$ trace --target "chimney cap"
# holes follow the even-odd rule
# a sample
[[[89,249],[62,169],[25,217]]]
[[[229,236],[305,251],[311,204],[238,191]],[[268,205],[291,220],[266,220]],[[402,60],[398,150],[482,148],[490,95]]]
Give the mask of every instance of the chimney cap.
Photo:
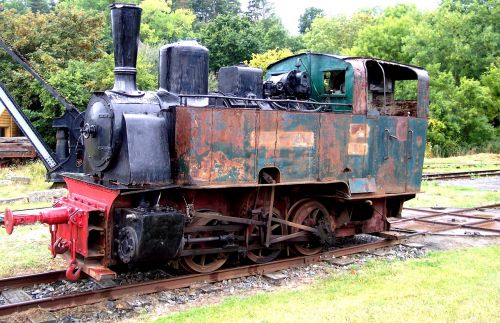
[[[112,9],[129,8],[136,8],[140,10],[142,10],[139,6],[135,4],[119,3],[113,3],[109,5],[109,8]]]

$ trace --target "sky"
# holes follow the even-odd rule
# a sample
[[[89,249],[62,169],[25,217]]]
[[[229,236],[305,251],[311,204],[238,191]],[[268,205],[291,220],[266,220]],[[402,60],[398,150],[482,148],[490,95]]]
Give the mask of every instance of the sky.
[[[268,0],[273,3],[276,14],[280,17],[283,24],[291,34],[298,35],[298,21],[300,16],[307,7],[316,7],[324,10],[326,16],[345,15],[349,15],[363,8],[379,7],[383,8],[394,5],[398,3],[414,3],[419,9],[426,10],[431,10],[438,7],[440,0],[353,0],[343,0],[339,1],[333,0]],[[246,10],[248,1],[246,0],[241,0],[242,8]]]

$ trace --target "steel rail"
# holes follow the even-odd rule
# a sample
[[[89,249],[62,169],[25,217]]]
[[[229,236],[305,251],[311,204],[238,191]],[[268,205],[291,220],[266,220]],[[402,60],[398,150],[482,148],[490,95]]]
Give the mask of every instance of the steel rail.
[[[393,221],[391,221],[391,230],[397,231],[399,230],[403,230],[407,232],[413,231],[422,234],[443,234],[443,232],[459,229],[470,229],[488,231],[500,235],[500,230],[496,228],[490,228],[486,225],[491,225],[496,226],[500,220],[500,216],[482,217],[483,216],[464,214],[471,211],[486,209],[496,209],[500,208],[500,203],[480,206],[469,208],[460,209],[452,211],[442,211],[417,208],[404,208],[404,210],[414,211],[424,213],[421,215],[416,215],[410,216]],[[451,223],[448,221],[439,219],[446,216],[449,216],[455,218],[469,219],[469,222],[461,223]],[[411,223],[412,221],[421,227],[412,229],[411,226],[403,227],[405,223]],[[420,225],[431,226],[423,230]],[[437,227],[432,228],[433,224]]]
[[[414,219],[422,219],[430,217],[438,216],[443,215],[449,215],[464,216],[463,212],[464,213],[477,210],[492,208],[490,209],[500,208],[500,203],[492,204],[467,208],[460,209],[453,211],[447,211],[431,210],[424,208],[420,208],[404,207],[404,210],[416,211],[417,212],[427,213],[427,215],[417,216],[410,217],[401,219],[400,221],[404,221]]]
[[[204,274],[194,274],[159,280],[114,287],[105,288],[87,292],[31,300],[26,302],[11,304],[7,304],[0,306],[0,317],[12,314],[18,312],[22,312],[34,308],[42,308],[54,310],[65,308],[94,304],[107,299],[115,299],[130,295],[141,295],[180,288],[188,287],[194,283],[206,282],[207,283],[244,277],[254,275],[260,275],[298,266],[310,264],[334,257],[339,257],[358,253],[366,251],[399,244],[402,240],[394,240],[386,239],[381,241],[348,247],[321,253],[311,256],[304,256],[285,259],[263,264],[259,264],[225,269],[210,273]]]
[[[435,180],[442,180],[455,179],[466,178],[477,177],[496,176],[500,176],[500,170],[497,169],[493,170],[471,171],[460,172],[440,173],[430,173],[422,175],[422,179],[430,181]]]
[[[11,289],[37,284],[54,282],[55,281],[65,279],[65,269],[60,271],[53,271],[28,275],[19,276],[13,277],[9,277],[0,279],[0,290]]]

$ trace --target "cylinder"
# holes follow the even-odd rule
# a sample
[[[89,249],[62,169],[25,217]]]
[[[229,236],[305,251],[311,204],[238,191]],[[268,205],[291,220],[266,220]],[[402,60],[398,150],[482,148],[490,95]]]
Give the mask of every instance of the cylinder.
[[[188,40],[166,45],[160,49],[159,80],[161,90],[165,90],[172,93],[179,94],[204,95],[208,94],[208,49],[197,42],[193,40]]]
[[[131,4],[124,4],[116,3],[110,5],[114,52],[115,67],[114,71],[115,77],[115,82],[113,91],[134,94],[137,92],[136,79],[136,70],[141,14],[142,9],[135,5]]]

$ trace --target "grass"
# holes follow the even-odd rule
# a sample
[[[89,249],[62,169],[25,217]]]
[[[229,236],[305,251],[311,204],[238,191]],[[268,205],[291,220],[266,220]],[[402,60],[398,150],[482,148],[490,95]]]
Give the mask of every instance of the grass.
[[[404,205],[410,207],[429,207],[438,206],[459,207],[463,207],[465,208],[496,203],[500,203],[500,195],[498,191],[482,190],[475,188],[443,185],[436,181],[423,181],[421,188],[422,193],[417,194],[416,198],[404,203]]]
[[[0,261],[0,277],[7,277],[17,275],[65,268],[65,262],[59,257],[52,261],[50,252],[48,248],[50,241],[50,233],[47,225],[30,225],[16,227],[12,235],[8,236],[3,228],[0,229],[0,255],[2,255],[2,261]]]
[[[11,236],[7,236],[4,227],[0,228],[0,254],[2,258],[0,262],[0,277],[6,277],[16,275],[55,269],[60,269],[64,268],[64,261],[59,258],[55,260],[50,259],[50,251],[47,249],[50,242],[49,226],[38,224],[37,225],[21,226],[15,228],[14,232]],[[7,168],[0,168],[0,179],[5,179],[10,174],[21,176],[27,176],[31,177],[31,183],[26,185],[18,184],[6,186],[0,186],[0,197],[2,198],[26,196],[30,192],[49,189],[53,184],[45,181],[46,170],[41,162],[37,161]],[[0,204],[0,213],[7,207],[13,210],[18,210],[38,208],[51,206],[52,202],[39,202],[35,203]]]
[[[457,172],[464,171],[485,170],[500,169],[500,154],[491,154],[483,153],[472,155],[451,157],[445,158],[425,158],[424,163],[424,172],[434,172],[438,173],[443,172]]]
[[[349,272],[337,273],[326,279],[317,281],[312,285],[293,290],[263,293],[247,297],[232,297],[215,306],[206,306],[159,318],[154,322],[397,322],[492,322],[497,321],[500,302],[500,247],[495,246],[456,251],[434,252],[425,258],[400,262],[373,261],[360,268],[354,268]]]
[[[20,184],[16,184],[5,186],[0,186],[0,197],[5,198],[25,196],[30,192],[49,189],[51,187],[52,183],[45,181],[46,170],[41,162],[37,161],[38,162],[30,162],[16,166],[12,166],[7,168],[0,168],[0,179],[6,179],[9,174],[20,176],[27,176],[31,178],[31,183],[26,185]]]

